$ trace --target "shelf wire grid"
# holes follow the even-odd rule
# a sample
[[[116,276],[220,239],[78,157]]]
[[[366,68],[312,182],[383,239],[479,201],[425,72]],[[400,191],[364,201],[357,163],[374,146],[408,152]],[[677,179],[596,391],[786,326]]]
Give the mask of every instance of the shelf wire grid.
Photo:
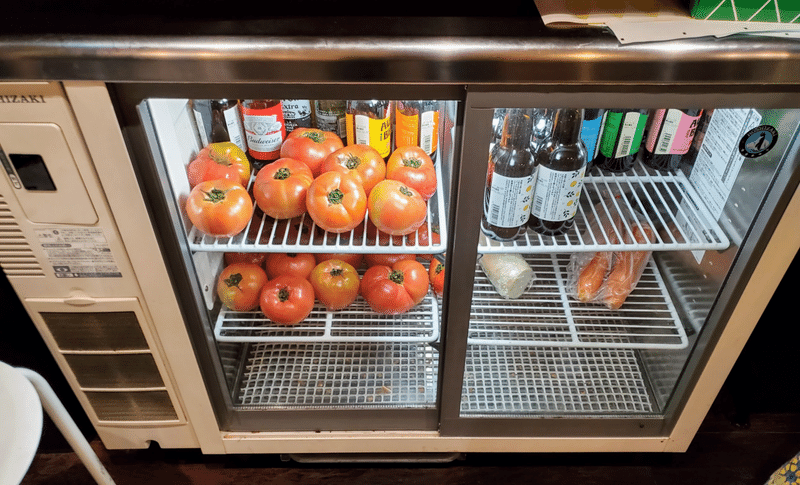
[[[351,231],[340,233],[327,232],[318,226],[307,213],[293,219],[285,220],[277,220],[267,216],[257,207],[251,220],[242,232],[232,237],[215,237],[206,235],[193,226],[188,231],[189,250],[195,251],[316,253],[356,252],[389,254],[396,253],[425,254],[436,254],[445,252],[447,245],[447,225],[439,222],[446,221],[446,214],[441,163],[437,163],[435,167],[437,176],[437,189],[433,197],[428,201],[425,225],[430,235],[438,232],[439,238],[428,237],[426,241],[421,239],[418,233],[413,233],[405,237],[396,236],[392,237],[385,233],[373,234],[374,230],[368,228],[369,213],[366,214],[364,223]],[[253,175],[247,189],[252,192]]]
[[[688,341],[683,325],[654,262],[650,260],[636,287],[620,310],[610,310],[601,304],[580,302],[570,298],[565,286],[566,276],[564,272],[569,262],[569,255],[557,254],[546,255],[532,254],[524,256],[537,278],[519,299],[503,299],[477,264],[470,319],[469,342],[474,344],[509,345],[530,347],[541,346],[646,349],[678,349],[687,347]]]
[[[460,414],[467,417],[489,417],[505,414],[614,414],[651,413],[655,410],[635,351],[628,349],[584,349],[544,347],[537,348],[470,345],[467,351]]]
[[[374,312],[362,297],[358,297],[348,308],[337,311],[329,311],[318,302],[309,316],[297,325],[288,326],[275,324],[265,317],[260,311],[238,312],[222,307],[215,322],[214,332],[217,342],[258,342],[267,343],[290,342],[300,343],[323,342],[431,342],[438,340],[440,331],[440,317],[437,297],[429,292],[422,302],[404,314],[396,315],[385,315]]]
[[[234,399],[235,405],[246,408],[281,407],[325,408],[346,407],[433,408],[436,402],[439,359],[438,353],[433,347],[423,344],[376,343],[351,344],[343,343],[281,344],[259,343],[250,346],[237,394]]]
[[[695,190],[682,172],[660,173],[638,164],[627,174],[605,174],[595,168],[585,179],[583,191],[573,227],[564,234],[557,236],[545,236],[528,229],[513,241],[503,242],[491,240],[481,233],[479,243],[479,253],[539,253],[620,250],[714,250],[725,249],[730,245],[730,241],[717,222],[708,213]],[[588,221],[620,213],[637,215],[641,222],[624,221],[621,228],[613,230],[616,234],[609,234],[602,225],[591,225]],[[657,231],[654,237],[645,243],[625,241],[635,241],[632,231],[635,226],[645,222]]]

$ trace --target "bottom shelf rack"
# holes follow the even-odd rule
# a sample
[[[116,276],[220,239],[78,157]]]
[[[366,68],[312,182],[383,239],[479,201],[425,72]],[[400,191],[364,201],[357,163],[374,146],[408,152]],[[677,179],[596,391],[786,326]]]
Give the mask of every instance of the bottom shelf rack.
[[[243,366],[234,401],[236,405],[244,408],[279,407],[325,407],[346,406],[428,408],[435,406],[439,362],[438,351],[427,344],[381,343],[356,343],[276,344],[261,343],[250,345]]]
[[[600,304],[578,302],[569,297],[566,290],[566,271],[570,255],[558,254],[525,255],[537,278],[530,288],[518,299],[504,300],[497,292],[482,270],[477,265],[470,322],[469,342],[475,344],[529,346],[648,349],[683,349],[689,344],[685,331],[656,265],[650,261],[636,288],[619,310],[611,310]]]
[[[583,349],[552,347],[533,348],[501,346],[471,345],[467,351],[460,414],[465,417],[496,417],[502,415],[535,414],[610,414],[652,413],[656,410],[635,350],[625,349]]]

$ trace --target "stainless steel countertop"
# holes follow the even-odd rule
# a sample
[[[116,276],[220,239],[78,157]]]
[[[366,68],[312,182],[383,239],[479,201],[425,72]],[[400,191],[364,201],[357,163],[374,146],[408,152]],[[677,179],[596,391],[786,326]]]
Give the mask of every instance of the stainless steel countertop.
[[[98,80],[112,82],[182,82],[205,83],[253,82],[296,83],[412,83],[488,85],[572,85],[617,86],[621,84],[663,85],[720,84],[735,87],[765,84],[793,91],[800,83],[800,42],[760,37],[707,38],[620,46],[614,36],[600,28],[545,29],[535,12],[515,17],[348,17],[268,18],[245,21],[190,19],[180,22],[148,23],[147,18],[129,18],[119,24],[105,22],[93,32],[90,25],[73,26],[57,33],[47,33],[48,25],[8,32],[0,36],[0,80]]]

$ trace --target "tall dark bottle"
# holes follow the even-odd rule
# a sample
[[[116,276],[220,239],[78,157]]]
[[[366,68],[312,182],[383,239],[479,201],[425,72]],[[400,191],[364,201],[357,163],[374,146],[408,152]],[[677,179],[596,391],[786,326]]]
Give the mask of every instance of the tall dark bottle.
[[[578,206],[587,164],[587,151],[581,139],[581,130],[584,113],[583,109],[558,109],[555,114],[552,136],[540,146],[535,155],[536,179],[534,186],[534,197],[528,226],[539,234],[554,236],[562,234],[572,227]]]
[[[247,148],[238,100],[232,99],[217,99],[207,100],[192,100],[192,107],[197,124],[201,142],[204,146],[211,143],[231,141],[245,152]]]
[[[641,155],[642,162],[649,167],[661,171],[669,171],[676,170],[684,156],[689,151],[697,129],[702,113],[702,109],[657,109],[651,117],[648,134]]]
[[[599,144],[599,151],[594,161],[594,165],[607,172],[626,172],[632,168],[641,145],[648,115],[646,109],[610,109],[605,112]]]
[[[481,230],[490,238],[502,241],[511,241],[524,231],[530,211],[534,169],[533,158],[529,148],[533,122],[533,109],[508,109],[504,118],[501,138],[492,148],[489,159]]]

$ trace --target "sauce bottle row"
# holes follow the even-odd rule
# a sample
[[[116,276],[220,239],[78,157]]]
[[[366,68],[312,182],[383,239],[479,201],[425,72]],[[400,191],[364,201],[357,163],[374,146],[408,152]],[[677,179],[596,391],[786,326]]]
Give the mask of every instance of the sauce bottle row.
[[[282,142],[295,128],[314,128],[335,133],[347,144],[368,144],[387,159],[395,147],[412,145],[419,146],[433,158],[438,147],[440,107],[438,101],[408,100],[306,100],[248,99],[241,100],[217,99],[213,100],[193,100],[192,105],[201,141],[205,144],[222,141],[230,141],[236,144],[259,165],[278,158]]]
[[[628,110],[624,109],[497,109],[493,123],[494,140],[491,144],[481,227],[487,237],[501,241],[511,241],[523,233],[527,227],[540,234],[552,236],[563,234],[572,227],[578,206],[584,177],[591,164],[605,172],[620,173],[630,170],[638,158],[644,164],[658,171],[674,171],[689,151],[703,110],[691,109]]]

